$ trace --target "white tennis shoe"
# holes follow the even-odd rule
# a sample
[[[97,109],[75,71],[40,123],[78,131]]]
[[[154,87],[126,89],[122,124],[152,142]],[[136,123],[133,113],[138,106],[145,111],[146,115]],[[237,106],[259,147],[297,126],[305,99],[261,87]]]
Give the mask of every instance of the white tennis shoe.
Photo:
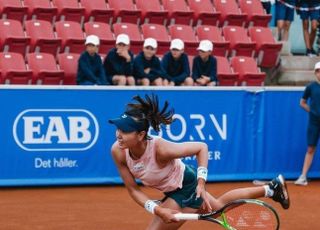
[[[308,182],[306,177],[302,175],[300,175],[298,179],[294,182],[295,185],[299,185],[304,186],[308,185]]]

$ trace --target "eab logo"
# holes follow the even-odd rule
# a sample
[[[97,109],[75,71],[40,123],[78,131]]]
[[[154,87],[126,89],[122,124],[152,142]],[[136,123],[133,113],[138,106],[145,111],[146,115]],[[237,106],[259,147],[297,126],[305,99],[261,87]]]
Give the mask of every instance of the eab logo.
[[[94,115],[90,112],[86,110],[76,109],[29,109],[21,112],[15,119],[13,127],[13,135],[16,143],[23,149],[27,151],[83,151],[91,148],[95,143],[98,137],[99,131],[98,123]]]

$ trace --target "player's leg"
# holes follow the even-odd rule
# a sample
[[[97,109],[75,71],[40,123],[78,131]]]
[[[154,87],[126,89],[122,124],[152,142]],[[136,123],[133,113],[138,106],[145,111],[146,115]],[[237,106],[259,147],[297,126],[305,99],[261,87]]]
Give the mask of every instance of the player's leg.
[[[241,188],[232,190],[225,193],[216,199],[209,194],[210,199],[210,203],[213,209],[218,209],[222,207],[228,203],[234,200],[241,199],[254,199],[264,197],[270,197],[275,201],[280,203],[284,209],[288,209],[290,205],[289,195],[287,189],[285,181],[282,174],[275,178],[267,185],[255,187]]]
[[[213,209],[216,210],[223,207],[223,206],[232,201],[239,199],[251,199],[263,197],[265,196],[265,189],[262,185],[258,187],[242,188],[231,190],[223,194],[219,197],[215,198],[210,195],[209,194],[210,199],[210,203]]]

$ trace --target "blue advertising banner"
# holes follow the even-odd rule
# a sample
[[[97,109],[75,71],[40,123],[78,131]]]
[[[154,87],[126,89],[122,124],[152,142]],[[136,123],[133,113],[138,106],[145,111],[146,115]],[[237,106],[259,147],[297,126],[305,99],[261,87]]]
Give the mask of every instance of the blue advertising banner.
[[[150,134],[159,135],[174,142],[193,141],[203,141],[209,145],[209,181],[232,180],[266,179],[282,173],[289,178],[295,178],[300,174],[306,148],[306,136],[307,114],[298,106],[303,88],[293,91],[263,88],[251,90],[244,88],[217,88],[213,89],[201,88],[128,88],[104,87],[41,87],[1,87],[0,92],[0,105],[2,109],[0,115],[0,160],[0,186],[96,184],[107,184],[122,183],[110,153],[110,149],[115,139],[115,127],[107,123],[108,119],[117,117],[123,112],[126,105],[134,95],[156,93],[162,102],[167,99],[175,110],[175,122],[171,125],[163,128],[159,134],[150,129]],[[310,177],[320,177],[320,171],[316,171],[320,164],[317,154],[310,172]],[[193,156],[183,159],[185,163],[196,165],[196,160]]]

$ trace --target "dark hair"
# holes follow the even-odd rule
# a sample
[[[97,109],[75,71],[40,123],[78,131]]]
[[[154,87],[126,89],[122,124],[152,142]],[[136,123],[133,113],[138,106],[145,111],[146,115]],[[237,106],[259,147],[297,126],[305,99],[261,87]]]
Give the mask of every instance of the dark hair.
[[[145,131],[149,131],[148,130],[151,125],[155,131],[159,132],[162,124],[168,125],[172,123],[173,119],[174,109],[167,110],[169,106],[169,104],[166,100],[163,107],[160,111],[159,104],[159,100],[157,95],[153,94],[149,95],[145,95],[145,100],[138,95],[133,97],[133,99],[137,103],[129,103],[127,104],[125,113],[130,116],[134,118],[138,122],[144,122],[145,126]]]

